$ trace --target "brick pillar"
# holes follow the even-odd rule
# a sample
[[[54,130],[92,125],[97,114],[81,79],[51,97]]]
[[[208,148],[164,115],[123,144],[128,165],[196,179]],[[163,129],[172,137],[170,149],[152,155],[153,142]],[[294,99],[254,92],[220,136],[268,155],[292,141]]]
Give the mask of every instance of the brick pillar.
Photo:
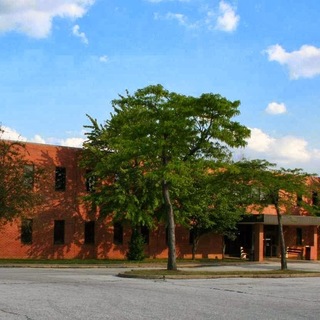
[[[264,257],[263,255],[264,249],[264,231],[263,224],[255,224],[254,227],[254,260],[259,262],[263,261]]]
[[[318,228],[319,227],[315,226],[313,228],[313,246],[311,248],[311,254],[310,259],[313,260],[317,260],[318,258]]]

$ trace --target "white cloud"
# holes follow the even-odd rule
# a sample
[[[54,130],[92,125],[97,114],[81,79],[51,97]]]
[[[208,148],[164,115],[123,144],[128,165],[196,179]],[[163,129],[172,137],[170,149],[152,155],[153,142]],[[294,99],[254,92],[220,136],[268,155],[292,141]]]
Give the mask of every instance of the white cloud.
[[[0,131],[0,138],[4,140],[9,140],[27,142],[31,142],[43,144],[48,144],[64,146],[73,147],[82,147],[83,143],[84,143],[85,139],[81,137],[73,137],[65,139],[49,138],[46,139],[37,134],[33,138],[29,139],[23,136],[14,129],[5,126],[1,126],[2,134]]]
[[[30,141],[37,143],[45,144],[46,143],[45,140],[46,139],[44,139],[39,135],[35,135],[33,139]]]
[[[99,57],[99,61],[105,63],[109,61],[109,59],[107,55],[104,55]]]
[[[251,129],[251,136],[247,141],[248,143],[247,148],[258,152],[267,152],[274,141],[271,137],[266,134],[261,130],[256,128],[252,128],[254,129]]]
[[[83,144],[85,140],[84,138],[68,138],[64,140],[63,141],[62,139],[60,144],[64,146],[73,147],[82,147]]]
[[[188,28],[193,28],[197,27],[197,24],[191,23],[188,21],[188,17],[186,15],[179,13],[173,13],[169,12],[165,15],[165,19],[172,20],[176,20],[181,25]]]
[[[35,38],[45,38],[50,34],[52,27],[52,22],[55,17],[74,19],[80,18],[85,15],[90,6],[94,4],[96,0],[17,0],[0,0],[0,33],[14,31],[22,33]]]
[[[286,107],[284,103],[270,102],[265,110],[268,114],[270,114],[274,115],[286,113]]]
[[[302,166],[306,171],[315,172],[320,170],[319,162],[320,160],[320,149],[312,149],[308,147],[308,143],[305,139],[289,135],[278,138],[272,137],[258,128],[253,128],[251,131],[251,137],[247,140],[248,144],[245,150],[246,157],[255,158],[262,158],[281,166],[293,168]]]
[[[84,32],[80,32],[80,27],[79,25],[75,25],[72,29],[72,31],[73,35],[79,38],[80,38],[80,39],[84,44],[88,44],[89,42],[87,38],[85,33]]]
[[[188,28],[193,29],[198,27],[198,23],[191,23],[186,15],[185,15],[181,13],[175,13],[169,12],[164,15],[161,15],[157,13],[154,14],[154,19],[157,20],[173,20],[177,21],[180,25],[185,27]]]
[[[171,2],[173,1],[180,2],[190,2],[190,0],[145,0],[148,2],[155,3],[168,2],[172,1]]]
[[[320,74],[320,48],[308,45],[304,45],[297,51],[288,52],[278,44],[276,44],[267,48],[266,52],[268,56],[269,61],[275,61],[281,64],[286,66],[289,70],[289,74],[291,79],[307,78],[312,78]]]
[[[6,140],[23,141],[27,141],[27,138],[26,138],[22,136],[15,130],[11,128],[5,126],[1,126],[0,138]]]
[[[235,9],[229,4],[228,3],[224,1],[220,1],[219,6],[219,15],[217,19],[216,25],[216,29],[227,32],[232,32],[236,30],[239,23],[240,19],[239,15],[236,15]]]
[[[224,0],[220,1],[218,10],[214,10],[208,6],[201,6],[195,9],[199,11],[201,15],[199,19],[192,22],[189,17],[182,13],[177,13],[169,12],[165,15],[161,15],[158,13],[154,13],[154,18],[160,20],[176,20],[180,25],[190,29],[196,29],[204,27],[211,31],[217,30],[225,32],[232,32],[236,30],[238,26],[240,19],[239,15],[236,14],[236,9],[226,2]],[[147,0],[150,2],[158,3],[166,1],[175,1],[173,0]],[[191,1],[181,0],[175,0],[181,2],[188,2],[192,3]]]

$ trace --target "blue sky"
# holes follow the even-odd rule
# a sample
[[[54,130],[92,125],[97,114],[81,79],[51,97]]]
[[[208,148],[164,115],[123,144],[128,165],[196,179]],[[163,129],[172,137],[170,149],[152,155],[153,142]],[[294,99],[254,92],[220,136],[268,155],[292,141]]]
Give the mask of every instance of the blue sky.
[[[241,101],[241,116],[237,119],[253,131],[245,149],[236,152],[235,157],[263,158],[285,167],[300,167],[309,172],[320,173],[320,142],[319,137],[320,103],[320,0],[299,1],[291,0],[73,0],[0,0],[0,122],[6,133],[2,137],[59,145],[80,146],[84,139],[83,126],[88,124],[86,113],[102,122],[112,113],[111,101],[127,89],[131,92],[151,84],[161,84],[170,91],[197,96],[205,92],[219,93],[229,99]]]

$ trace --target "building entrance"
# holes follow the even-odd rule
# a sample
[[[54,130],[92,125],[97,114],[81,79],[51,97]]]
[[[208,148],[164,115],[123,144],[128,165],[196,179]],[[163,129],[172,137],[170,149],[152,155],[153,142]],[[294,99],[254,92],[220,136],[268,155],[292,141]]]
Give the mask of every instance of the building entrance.
[[[240,225],[240,223],[237,227],[237,231],[235,233],[235,239],[231,239],[227,237],[225,237],[225,254],[230,256],[233,257],[240,257],[240,247],[243,247],[244,251],[248,253],[250,253],[253,248],[252,249],[253,243],[253,238],[252,225],[246,224]]]
[[[279,242],[278,231],[278,226],[272,225],[265,225],[264,228],[264,257],[277,257],[278,255]]]

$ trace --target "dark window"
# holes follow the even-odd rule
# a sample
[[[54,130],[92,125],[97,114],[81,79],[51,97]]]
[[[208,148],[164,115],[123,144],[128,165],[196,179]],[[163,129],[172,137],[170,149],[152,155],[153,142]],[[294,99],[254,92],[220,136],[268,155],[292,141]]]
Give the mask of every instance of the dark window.
[[[31,244],[32,242],[32,238],[33,220],[31,219],[23,219],[21,225],[21,242],[24,244]]]
[[[95,190],[95,185],[96,179],[94,175],[93,176],[91,172],[89,169],[86,173],[86,180],[85,184],[86,186],[86,191],[89,192],[94,192]]]
[[[65,221],[63,220],[55,220],[54,223],[54,244],[64,244],[65,232]]]
[[[89,222],[85,222],[85,244],[94,244],[95,240],[95,222],[93,221],[87,221]]]
[[[194,229],[190,229],[189,232],[189,244],[192,245],[194,241],[194,233],[195,235]]]
[[[114,244],[123,244],[123,227],[121,223],[117,222],[115,223],[114,224],[114,235],[113,240]]]
[[[32,189],[33,189],[34,183],[34,165],[25,165],[24,168],[24,183],[27,188]]]
[[[318,206],[319,204],[319,200],[318,193],[314,191],[312,193],[312,205],[314,206]]]
[[[302,204],[303,199],[301,194],[297,194],[297,206],[301,206]]]
[[[297,228],[296,231],[296,245],[302,245],[303,239],[302,232],[302,228]]]
[[[66,187],[66,168],[62,167],[56,167],[55,174],[55,190],[58,191],[65,191]]]
[[[150,235],[149,228],[146,226],[141,226],[141,229],[140,229],[142,237],[143,237],[145,244],[149,244],[149,233]]]

